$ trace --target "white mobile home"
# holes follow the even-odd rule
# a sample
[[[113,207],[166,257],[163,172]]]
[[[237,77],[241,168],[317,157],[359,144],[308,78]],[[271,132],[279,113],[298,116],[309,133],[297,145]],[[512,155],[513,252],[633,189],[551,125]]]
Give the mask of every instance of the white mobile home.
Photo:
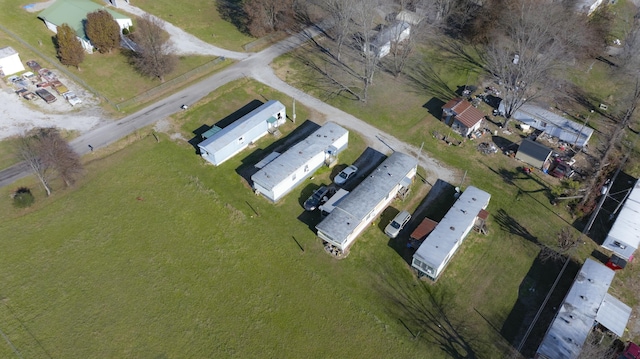
[[[387,207],[401,189],[409,187],[417,169],[417,159],[401,152],[395,152],[388,158],[345,198],[341,201],[325,219],[316,226],[318,237],[325,241],[332,251],[340,255],[348,251],[358,235]]]
[[[588,258],[580,270],[557,312],[534,357],[538,359],[574,359],[578,357],[587,338],[597,322],[618,336],[623,335],[631,313],[630,307],[608,294],[608,290],[615,274],[613,270],[593,260]]]
[[[390,52],[392,44],[401,42],[407,39],[410,34],[410,26],[407,22],[399,21],[392,25],[381,30],[372,40],[369,44],[369,51],[374,54],[379,58],[386,56]]]
[[[328,122],[305,139],[290,148],[265,166],[251,177],[254,190],[272,201],[276,202],[311,175],[324,164],[334,159],[336,155],[348,146],[348,131],[335,123]]]
[[[17,51],[11,47],[0,48],[0,77],[4,76],[8,76],[25,70],[25,69],[20,59],[19,55]]]
[[[262,105],[234,122],[228,126],[221,129],[214,126],[211,130],[207,131],[206,139],[198,144],[201,156],[206,160],[217,166],[219,165],[244,149],[250,144],[256,141],[279,126],[285,123],[286,119],[286,113],[285,106],[278,101],[272,100]]]
[[[490,194],[470,185],[461,195],[432,232],[426,238],[413,256],[412,267],[415,268],[420,276],[424,275],[433,280],[437,279],[468,234],[474,226],[479,213],[488,206],[491,196]]]
[[[640,181],[637,181],[628,196],[614,223],[602,245],[602,247],[612,251],[628,262],[632,260],[634,253],[640,244]]]

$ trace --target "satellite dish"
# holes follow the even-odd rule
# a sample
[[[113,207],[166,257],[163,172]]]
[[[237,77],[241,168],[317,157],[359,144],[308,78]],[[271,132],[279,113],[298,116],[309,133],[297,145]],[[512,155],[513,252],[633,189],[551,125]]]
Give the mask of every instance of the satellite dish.
[[[460,193],[460,187],[455,187],[455,191],[456,193]]]

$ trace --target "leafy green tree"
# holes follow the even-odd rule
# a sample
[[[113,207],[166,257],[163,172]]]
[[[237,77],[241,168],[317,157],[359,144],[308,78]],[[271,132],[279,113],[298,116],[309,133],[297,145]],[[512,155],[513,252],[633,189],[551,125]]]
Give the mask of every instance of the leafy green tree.
[[[105,10],[99,10],[95,12],[87,14],[86,33],[93,46],[97,48],[100,53],[109,53],[114,49],[118,48],[120,41],[120,28],[118,24],[114,19],[110,13]]]
[[[78,70],[80,63],[84,61],[85,52],[80,41],[77,37],[75,31],[66,23],[57,27],[57,33],[56,37],[58,50],[58,56],[62,64],[69,66],[75,66]]]

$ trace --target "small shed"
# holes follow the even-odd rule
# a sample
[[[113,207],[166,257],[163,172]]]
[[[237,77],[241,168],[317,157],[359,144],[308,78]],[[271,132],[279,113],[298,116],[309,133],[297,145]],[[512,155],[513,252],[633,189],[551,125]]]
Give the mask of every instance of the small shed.
[[[132,26],[132,20],[128,17],[92,1],[86,0],[58,0],[38,14],[38,17],[43,20],[48,29],[57,34],[57,27],[66,23],[74,30],[84,49],[89,53],[93,53],[93,46],[87,36],[85,30],[85,26],[87,14],[100,10],[104,10],[110,13],[119,26],[121,30]]]
[[[433,280],[437,279],[473,227],[480,212],[488,206],[491,196],[490,194],[473,186],[469,186],[460,196],[431,233],[426,238],[413,256],[412,263],[412,267],[417,270],[419,276],[426,276]]]
[[[0,77],[9,76],[20,72],[25,70],[18,53],[15,49],[9,46],[7,47],[0,48]]]
[[[411,27],[409,23],[402,21],[398,21],[393,24],[382,29],[370,42],[368,51],[374,54],[379,58],[386,56],[391,50],[391,44],[399,43],[407,39],[410,35],[410,29]]]
[[[198,144],[201,156],[209,162],[217,166],[224,162],[279,126],[285,123],[286,119],[286,113],[285,106],[277,100],[272,100],[265,103],[226,127],[222,128],[215,126],[201,136],[207,138]]]
[[[443,111],[441,120],[455,131],[464,136],[468,136],[482,126],[482,122],[485,116],[484,113],[473,106],[470,102],[460,98],[455,98],[446,103],[442,108]]]
[[[617,335],[623,334],[627,324],[631,311],[629,307],[607,293],[615,274],[613,270],[593,260],[588,258],[580,270],[557,312],[543,339],[537,350],[535,358],[564,359],[574,359],[578,357],[589,333],[597,322]]]
[[[422,20],[423,18],[415,12],[406,10],[402,10],[397,14],[396,19],[397,21],[401,22],[405,22],[409,24],[414,26],[419,24]]]
[[[636,181],[635,185],[631,190],[602,245],[605,248],[613,252],[618,256],[628,262],[632,260],[635,252],[640,244],[640,181]]]
[[[331,252],[340,255],[346,253],[357,237],[391,202],[402,188],[409,188],[417,169],[417,161],[415,157],[399,152],[395,152],[384,161],[346,197],[341,201],[325,219],[316,226],[318,237],[322,239]]]
[[[267,164],[251,177],[255,192],[264,196],[271,201],[276,202],[309,177],[321,166],[334,160],[336,155],[346,148],[348,144],[348,131],[342,127],[332,122],[328,122],[305,139],[295,145]]]
[[[432,220],[426,217],[425,217],[415,230],[410,234],[409,243],[410,247],[417,248],[422,242],[437,226],[438,222]]]
[[[528,138],[524,138],[518,148],[515,158],[532,166],[535,168],[542,170],[546,172],[551,164],[551,160],[552,150],[545,146]]]

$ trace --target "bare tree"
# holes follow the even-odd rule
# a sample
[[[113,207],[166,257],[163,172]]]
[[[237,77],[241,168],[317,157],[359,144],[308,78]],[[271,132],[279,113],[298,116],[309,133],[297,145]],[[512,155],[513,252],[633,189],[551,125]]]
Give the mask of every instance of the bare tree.
[[[49,183],[51,174],[49,164],[42,160],[40,152],[40,145],[39,138],[32,134],[26,134],[19,137],[16,143],[16,150],[18,154],[29,166],[43,186],[48,196],[51,194],[51,188]]]
[[[575,235],[573,231],[568,227],[564,227],[557,234],[556,243],[552,246],[542,245],[542,249],[540,255],[540,260],[546,261],[551,259],[556,260],[564,260],[569,258],[573,254],[580,243],[581,239],[580,237]]]
[[[244,12],[248,15],[248,30],[253,36],[260,37],[277,30],[282,30],[288,28],[292,23],[294,16],[294,0],[253,0],[249,1],[245,1],[243,5]]]
[[[83,169],[79,156],[61,136],[59,132],[53,128],[47,128],[38,130],[39,148],[40,156],[43,162],[50,167],[55,169],[57,174],[64,182],[67,187],[73,186],[78,176],[82,173]]]
[[[137,70],[146,76],[157,77],[163,82],[165,76],[174,70],[177,62],[177,58],[173,53],[168,34],[164,31],[162,22],[157,18],[146,14],[142,17],[138,18],[136,31],[133,34],[133,38],[138,46],[138,50],[131,59]]]
[[[589,334],[585,342],[582,347],[577,359],[584,359],[607,358],[614,358],[616,353],[616,348],[613,346],[607,345],[608,341],[602,341],[603,337],[606,334],[592,330]]]
[[[342,50],[346,40],[348,39],[351,33],[352,23],[352,19],[354,11],[353,2],[350,0],[320,0],[319,3],[320,7],[327,12],[329,19],[331,19],[333,27],[329,30],[334,35],[336,46],[335,55],[338,61],[341,59]]]
[[[356,48],[362,51],[362,58],[360,62],[360,66],[359,77],[362,82],[361,101],[366,102],[368,97],[368,91],[370,86],[373,82],[374,75],[378,66],[380,57],[377,51],[372,50],[371,46],[374,39],[372,31],[376,24],[375,20],[377,15],[376,9],[381,2],[378,0],[353,0],[354,6],[353,21],[354,29],[357,34],[355,37]]]
[[[485,62],[486,70],[494,77],[502,92],[504,114],[508,121],[521,106],[539,96],[552,70],[561,65],[564,58],[569,57],[575,44],[579,43],[581,38],[576,34],[576,22],[567,20],[574,17],[573,12],[560,3],[553,3],[537,0],[520,0],[508,3],[497,29],[491,37],[491,42],[487,47],[485,55]]]

